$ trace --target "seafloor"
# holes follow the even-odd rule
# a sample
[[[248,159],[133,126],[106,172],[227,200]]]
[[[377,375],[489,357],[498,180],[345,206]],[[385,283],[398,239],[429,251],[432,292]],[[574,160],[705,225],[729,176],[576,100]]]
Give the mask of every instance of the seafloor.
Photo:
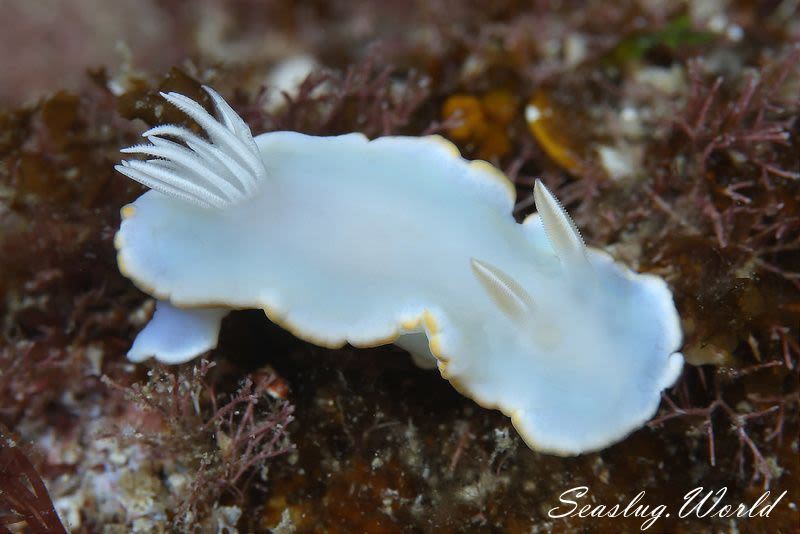
[[[0,0],[0,440],[0,532],[102,532],[217,531],[334,532],[459,531],[516,532],[636,532],[644,518],[548,517],[563,491],[587,485],[585,504],[626,504],[644,490],[643,504],[668,507],[649,531],[795,532],[798,527],[798,426],[800,334],[800,4],[796,0],[675,2],[469,1],[430,0],[426,2],[80,0],[53,2]],[[148,125],[185,120],[161,100],[157,91],[175,90],[207,103],[199,84],[213,84],[257,132],[284,129],[322,135],[356,131],[371,135],[440,133],[455,142],[467,158],[485,158],[502,168],[517,186],[519,219],[533,211],[532,180],[541,177],[570,210],[589,244],[604,248],[625,264],[667,279],[682,317],[687,365],[651,424],[602,452],[566,459],[530,451],[499,412],[482,409],[432,372],[417,368],[398,348],[324,350],[293,338],[258,311],[236,312],[225,320],[219,347],[200,361],[175,367],[128,363],[124,353],[153,310],[153,302],[117,271],[113,242],[121,208],[144,190],[112,170],[120,148],[132,144]],[[753,503],[768,489],[772,500],[787,491],[767,517],[677,517],[685,493],[699,486],[715,491],[727,488],[725,504]],[[525,111],[533,106],[541,119],[527,124]],[[302,83],[292,83],[285,73],[300,72]]]

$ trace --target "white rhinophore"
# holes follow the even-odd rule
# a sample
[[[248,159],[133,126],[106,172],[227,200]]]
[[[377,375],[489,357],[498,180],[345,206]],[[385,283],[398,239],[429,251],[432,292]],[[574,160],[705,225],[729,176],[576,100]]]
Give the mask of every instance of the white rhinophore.
[[[537,210],[541,218],[542,224],[552,247],[566,269],[576,270],[588,266],[585,246],[579,231],[572,220],[559,202],[545,186],[537,178],[534,188],[534,198]]]
[[[534,305],[532,299],[520,284],[504,272],[488,263],[472,258],[471,263],[473,271],[500,309],[508,316],[517,319],[527,317],[531,315]]]

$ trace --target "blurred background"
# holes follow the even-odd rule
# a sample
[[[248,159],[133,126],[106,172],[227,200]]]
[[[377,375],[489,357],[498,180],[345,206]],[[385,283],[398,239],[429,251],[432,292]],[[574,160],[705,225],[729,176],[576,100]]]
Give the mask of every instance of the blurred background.
[[[324,64],[339,66],[367,54],[368,46],[378,41],[391,42],[398,39],[423,46],[425,27],[448,14],[445,3],[431,11],[421,2],[316,1],[300,2],[265,0],[241,0],[226,2],[215,0],[180,2],[149,0],[57,0],[45,2],[2,0],[3,30],[0,34],[3,74],[0,90],[0,103],[13,106],[32,102],[53,89],[77,90],[87,84],[86,69],[106,68],[113,73],[126,69],[151,73],[164,71],[185,61],[263,68],[281,59],[307,54]]]

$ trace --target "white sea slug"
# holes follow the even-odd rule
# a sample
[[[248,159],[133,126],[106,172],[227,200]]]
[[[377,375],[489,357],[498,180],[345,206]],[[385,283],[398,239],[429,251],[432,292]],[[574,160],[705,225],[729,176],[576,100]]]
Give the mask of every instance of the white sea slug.
[[[143,133],[150,143],[123,150],[153,157],[146,161],[123,161],[117,170],[152,189],[122,210],[123,221],[115,239],[120,271],[159,301],[154,317],[137,338],[128,355],[135,362],[150,357],[169,363],[182,363],[216,346],[221,319],[232,309],[262,308],[270,319],[305,340],[326,347],[396,344],[409,350],[420,364],[430,363],[463,394],[485,407],[505,412],[530,448],[566,456],[606,447],[642,425],[657,411],[661,391],[675,382],[682,368],[680,322],[669,290],[662,278],[634,273],[603,252],[585,247],[571,219],[541,182],[534,189],[538,213],[517,224],[511,214],[516,195],[512,184],[488,162],[463,160],[454,146],[440,137],[386,137],[370,140],[358,133],[322,138],[291,132],[270,132],[253,138],[244,122],[215,91],[205,88],[215,104],[217,120],[196,102],[176,92],[162,95],[205,129],[207,140],[177,126],[160,126]]]

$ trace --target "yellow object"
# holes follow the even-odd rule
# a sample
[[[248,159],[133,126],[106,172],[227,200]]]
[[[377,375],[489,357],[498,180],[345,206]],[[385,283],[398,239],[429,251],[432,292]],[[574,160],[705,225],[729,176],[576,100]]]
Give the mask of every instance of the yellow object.
[[[481,141],[477,155],[479,158],[488,160],[494,157],[502,157],[509,153],[511,149],[511,143],[506,132],[505,127],[494,123],[490,123],[487,128],[485,137]]]
[[[481,103],[484,111],[493,121],[502,125],[508,125],[513,119],[517,112],[517,100],[509,90],[505,89],[493,89],[482,96]]]
[[[460,143],[474,143],[477,147],[477,156],[485,160],[502,157],[511,152],[511,143],[506,130],[517,112],[517,101],[511,92],[505,89],[495,89],[484,94],[480,99],[471,95],[457,94],[450,97],[446,100],[442,108],[442,120],[450,122],[458,122],[455,126],[447,128],[447,133],[450,138]]]
[[[539,91],[531,99],[526,109],[526,121],[530,131],[541,147],[554,162],[572,174],[580,168],[580,159],[576,154],[562,130],[559,129],[558,121],[554,111],[550,105],[548,97],[543,91]]]
[[[479,100],[476,97],[468,95],[453,95],[446,100],[442,109],[442,118],[446,121],[452,119],[456,119],[460,121],[459,125],[447,129],[448,135],[453,139],[459,141],[467,141],[479,139],[483,137],[487,126],[485,116]]]

